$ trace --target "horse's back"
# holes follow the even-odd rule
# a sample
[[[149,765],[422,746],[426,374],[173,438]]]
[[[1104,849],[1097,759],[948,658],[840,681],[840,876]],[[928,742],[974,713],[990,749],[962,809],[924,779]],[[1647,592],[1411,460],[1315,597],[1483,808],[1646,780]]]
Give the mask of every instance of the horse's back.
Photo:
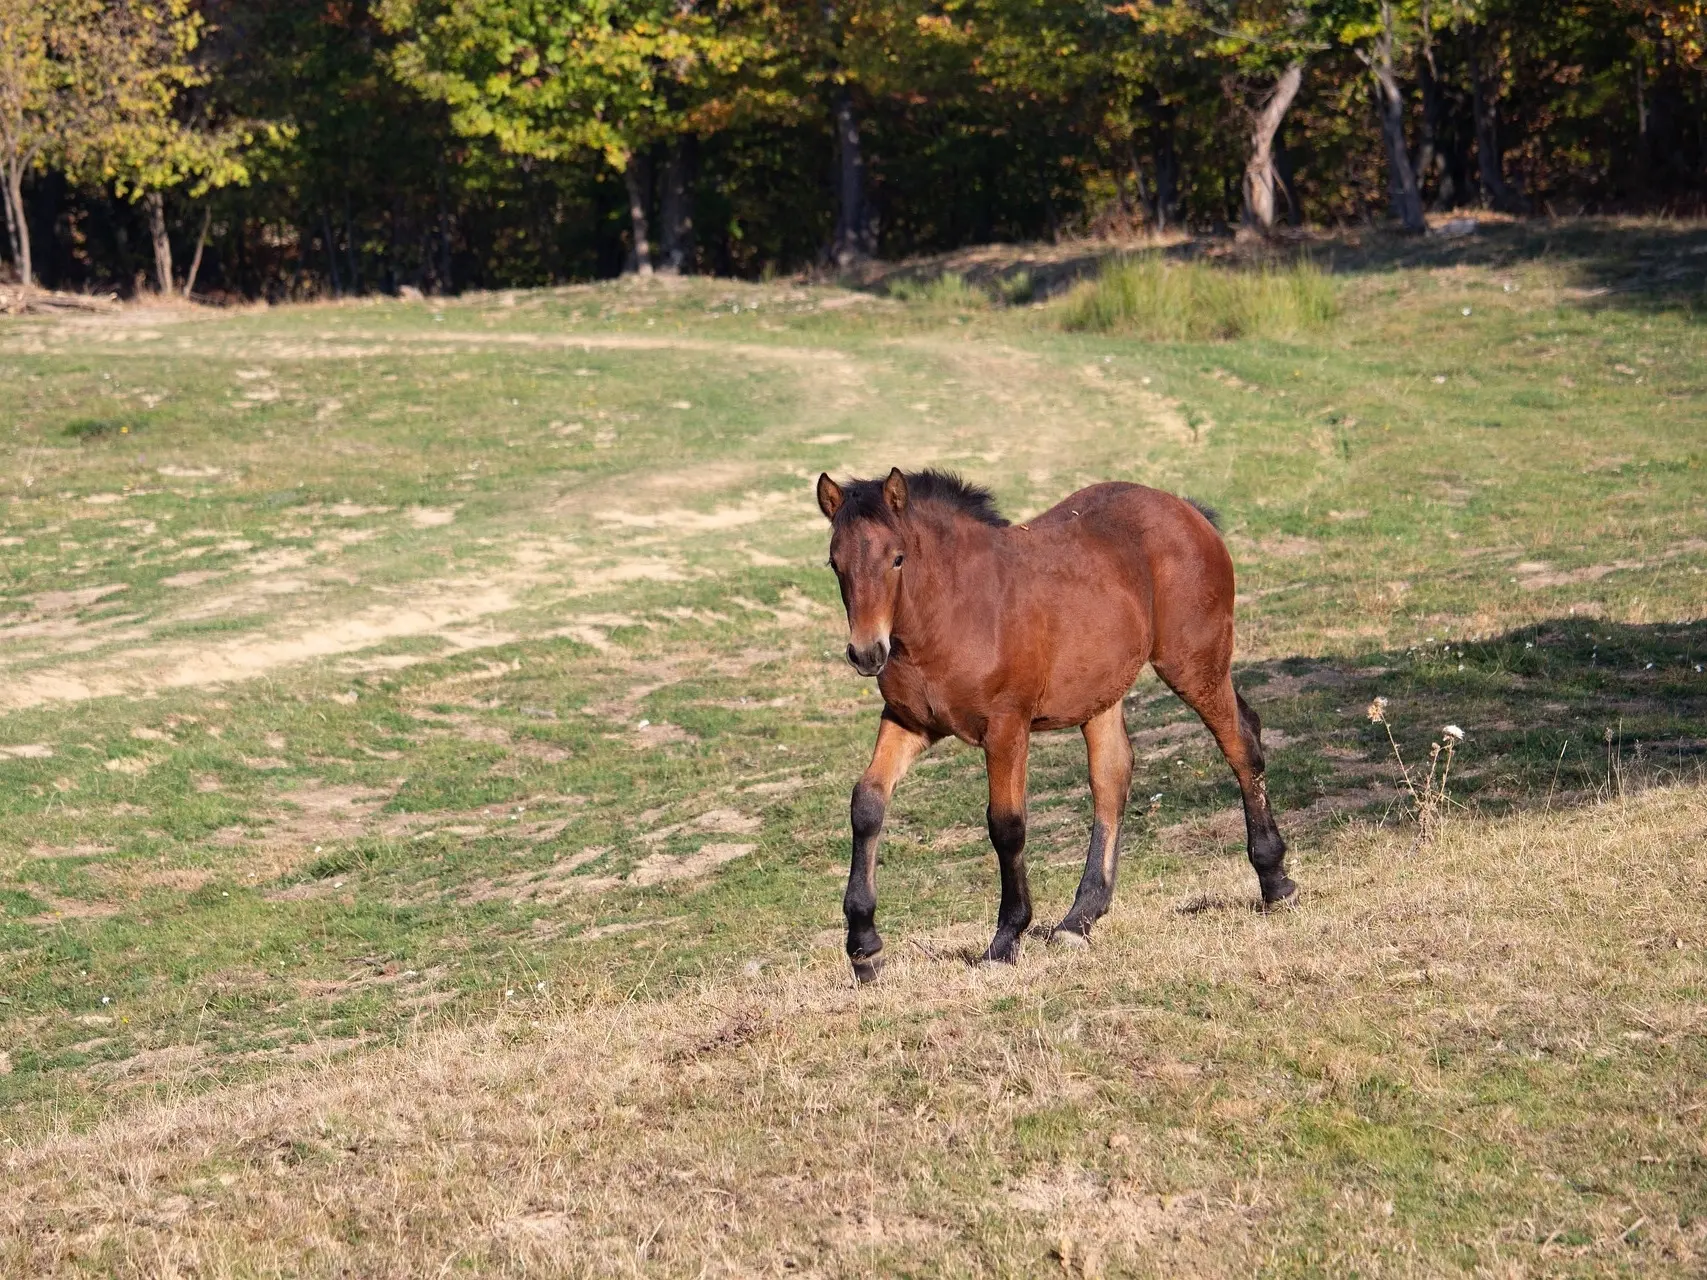
[[[1038,604],[1050,615],[1049,678],[1040,725],[1077,724],[1121,697],[1147,661],[1165,662],[1183,650],[1230,649],[1233,585],[1231,560],[1216,529],[1199,509],[1178,496],[1142,485],[1110,481],[1080,490],[1032,520],[1015,536],[1028,541]]]
[[[1166,491],[1126,482],[1104,482],[1081,489],[1027,523],[1031,529],[1045,533],[1055,555],[1065,557],[1108,551],[1136,577],[1157,580],[1143,586],[1163,585],[1182,573],[1198,580],[1203,586],[1219,588],[1225,575],[1230,590],[1231,563],[1218,530],[1198,506]]]

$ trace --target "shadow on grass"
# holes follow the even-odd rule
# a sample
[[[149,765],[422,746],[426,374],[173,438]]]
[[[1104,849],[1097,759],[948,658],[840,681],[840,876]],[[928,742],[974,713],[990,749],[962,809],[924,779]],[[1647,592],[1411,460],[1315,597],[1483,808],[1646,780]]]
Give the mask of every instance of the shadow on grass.
[[[1366,274],[1405,269],[1468,266],[1499,270],[1540,263],[1563,266],[1575,279],[1580,293],[1572,300],[1586,307],[1698,312],[1707,307],[1707,225],[1699,223],[1585,218],[1478,224],[1474,233],[1459,237],[1408,237],[1379,232],[1335,238],[1320,245],[1313,255],[1328,269],[1341,274]]]
[[[1176,261],[1205,260],[1236,270],[1305,256],[1336,276],[1366,276],[1404,270],[1471,266],[1498,271],[1541,262],[1562,266],[1578,291],[1570,301],[1584,307],[1692,313],[1707,312],[1707,224],[1653,220],[1580,218],[1489,221],[1470,211],[1459,216],[1476,229],[1462,235],[1407,236],[1379,228],[1285,232],[1273,242],[1202,236],[1149,245],[1087,241],[1064,245],[985,246],[896,263],[874,263],[845,283],[885,295],[925,289],[932,283],[954,275],[998,304],[1040,301],[1064,293],[1081,280],[1094,277],[1109,260],[1152,253]]]
[[[1296,834],[1353,816],[1397,818],[1407,799],[1385,726],[1369,721],[1367,707],[1377,696],[1387,698],[1386,716],[1407,765],[1426,772],[1430,746],[1450,723],[1467,735],[1457,752],[1450,789],[1455,800],[1483,814],[1589,802],[1627,788],[1701,776],[1707,760],[1707,618],[1640,626],[1565,616],[1475,641],[1441,638],[1413,649],[1338,660],[1294,657],[1244,665],[1234,681],[1264,721],[1270,786],[1284,830]],[[1191,714],[1163,690],[1142,698],[1128,716],[1139,758],[1134,793],[1166,792],[1170,813],[1186,812],[1181,848],[1205,848],[1243,840],[1242,825],[1227,822],[1233,789],[1207,737],[1190,756],[1171,751],[1155,725]]]

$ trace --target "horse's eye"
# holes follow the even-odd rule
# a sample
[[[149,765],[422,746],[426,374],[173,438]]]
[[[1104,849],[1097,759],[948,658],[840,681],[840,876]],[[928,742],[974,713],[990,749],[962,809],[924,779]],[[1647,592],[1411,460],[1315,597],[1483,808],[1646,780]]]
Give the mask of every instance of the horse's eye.
[[[893,567],[900,567],[902,564],[904,559],[904,555],[897,555],[893,562]]]

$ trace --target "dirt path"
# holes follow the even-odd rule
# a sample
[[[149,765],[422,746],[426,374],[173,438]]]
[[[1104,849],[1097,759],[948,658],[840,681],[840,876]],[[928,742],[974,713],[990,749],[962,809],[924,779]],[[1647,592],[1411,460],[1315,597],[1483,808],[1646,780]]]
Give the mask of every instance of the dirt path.
[[[14,671],[0,686],[0,713],[94,698],[219,685],[261,677],[308,661],[359,656],[386,643],[432,636],[452,653],[510,642],[520,634],[504,617],[530,605],[596,596],[638,581],[684,581],[683,552],[700,540],[756,537],[733,563],[759,565],[787,563],[763,545],[766,526],[790,532],[815,517],[805,493],[816,468],[872,469],[901,456],[911,466],[1017,464],[1035,487],[1061,486],[1055,459],[1108,452],[1094,441],[1137,426],[1149,439],[1176,444],[1186,436],[1183,418],[1166,400],[1099,367],[1064,372],[1036,354],[1003,344],[911,338],[882,343],[867,357],[828,347],[732,341],[685,335],[451,331],[393,334],[356,330],[305,338],[198,334],[192,343],[172,315],[155,327],[90,318],[11,336],[0,351],[95,341],[114,354],[175,355],[177,347],[248,361],[349,360],[404,353],[410,357],[522,350],[687,352],[728,364],[763,364],[797,381],[803,414],[785,416],[760,433],[749,452],[774,456],[644,468],[569,490],[528,513],[531,527],[504,562],[479,576],[423,579],[395,597],[375,594],[334,615],[312,604],[235,637],[150,644],[151,631],[185,614],[130,620],[122,633],[86,625],[89,653],[28,670],[29,653],[0,654],[0,671]],[[193,615],[201,619],[253,613],[256,601],[231,597],[199,601]],[[787,494],[752,487],[783,473],[800,482],[800,521],[789,520]],[[565,615],[556,633],[603,638],[601,629]],[[848,429],[846,417],[861,409],[877,421]],[[870,415],[871,406],[892,399],[896,409]],[[989,408],[967,424],[967,403]],[[514,540],[514,527],[480,530]],[[398,667],[414,659],[399,654],[381,661]]]

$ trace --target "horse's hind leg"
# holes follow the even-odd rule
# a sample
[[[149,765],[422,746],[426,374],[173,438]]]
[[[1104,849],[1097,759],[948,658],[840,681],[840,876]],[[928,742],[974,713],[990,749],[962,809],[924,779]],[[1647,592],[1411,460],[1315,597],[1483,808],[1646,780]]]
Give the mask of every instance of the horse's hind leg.
[[[1130,791],[1134,759],[1125,724],[1123,699],[1082,726],[1087,748],[1093,807],[1093,823],[1085,868],[1072,908],[1052,933],[1051,941],[1082,946],[1096,920],[1106,913],[1111,902],[1116,879],[1122,822]]]
[[[1241,790],[1246,824],[1248,857],[1257,874],[1264,904],[1274,905],[1295,894],[1296,886],[1283,869],[1286,846],[1273,817],[1267,794],[1260,717],[1235,691],[1229,674],[1222,672],[1214,682],[1193,680],[1186,672],[1157,668],[1157,672],[1200,717],[1215,739],[1234,772]]]
[[[1232,694],[1239,721],[1238,739],[1246,757],[1246,770],[1242,773],[1233,765],[1240,782],[1246,820],[1248,857],[1258,876],[1264,903],[1272,905],[1291,897],[1296,891],[1296,885],[1284,872],[1286,846],[1273,816],[1266,787],[1265,760],[1260,740],[1261,723],[1258,715],[1233,688],[1229,679],[1225,688]],[[1220,734],[1216,737],[1231,764],[1233,758]]]

